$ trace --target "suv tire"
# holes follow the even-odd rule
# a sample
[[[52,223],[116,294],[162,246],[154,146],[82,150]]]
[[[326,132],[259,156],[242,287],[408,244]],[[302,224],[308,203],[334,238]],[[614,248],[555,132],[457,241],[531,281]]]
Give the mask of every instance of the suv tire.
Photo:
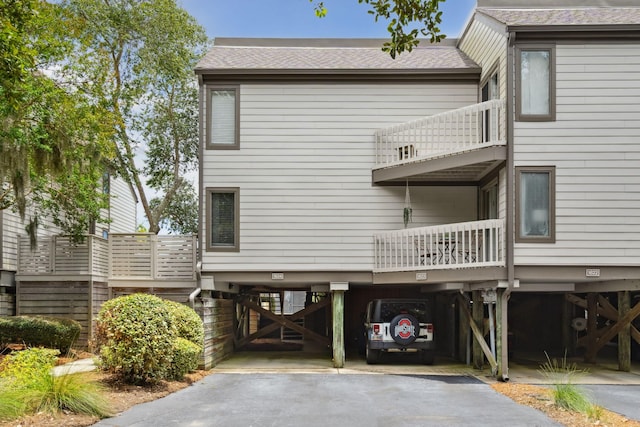
[[[432,365],[434,362],[434,352],[429,350],[421,350],[419,356],[420,358],[420,362],[425,365]]]
[[[392,337],[395,342],[401,345],[406,346],[414,342],[418,337],[420,329],[420,325],[417,319],[413,316],[409,314],[399,314],[393,318],[390,324],[390,332]]]
[[[365,351],[365,355],[367,364],[377,364],[380,358],[380,354],[381,352],[380,350],[376,350],[370,349],[369,343],[367,342]]]

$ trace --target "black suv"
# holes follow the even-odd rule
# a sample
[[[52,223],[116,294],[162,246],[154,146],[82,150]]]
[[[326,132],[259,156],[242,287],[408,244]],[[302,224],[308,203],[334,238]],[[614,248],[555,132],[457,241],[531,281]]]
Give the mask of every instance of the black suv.
[[[378,362],[381,352],[420,352],[420,359],[423,364],[433,364],[435,347],[434,334],[434,328],[432,318],[432,311],[429,301],[425,299],[377,299],[368,303],[364,321],[365,335],[365,352],[367,364],[374,364]]]

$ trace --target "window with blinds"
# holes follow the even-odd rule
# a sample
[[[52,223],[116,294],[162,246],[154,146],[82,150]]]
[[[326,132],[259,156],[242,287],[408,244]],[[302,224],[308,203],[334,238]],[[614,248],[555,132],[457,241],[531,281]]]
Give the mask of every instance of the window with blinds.
[[[218,251],[239,251],[239,245],[238,233],[239,225],[239,188],[209,188],[207,191],[207,224],[208,228],[207,233],[207,250]]]
[[[516,242],[526,242],[524,241],[551,243],[555,242],[555,169],[551,167],[517,167],[516,172],[516,196],[518,201],[517,212],[518,233],[516,237]]]
[[[238,87],[210,87],[207,92],[207,148],[212,149],[239,149],[239,112]]]
[[[550,46],[526,46],[517,49],[516,96],[516,119],[520,121],[555,121],[555,49]]]

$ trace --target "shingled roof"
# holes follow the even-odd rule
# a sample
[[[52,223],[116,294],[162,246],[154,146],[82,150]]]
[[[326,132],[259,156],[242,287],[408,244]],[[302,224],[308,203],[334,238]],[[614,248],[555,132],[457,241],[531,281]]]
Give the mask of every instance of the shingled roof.
[[[548,8],[517,8],[512,9],[506,8],[481,8],[476,9],[480,13],[486,15],[510,27],[527,26],[589,26],[640,25],[640,7],[622,7],[618,8],[606,7]]]
[[[388,53],[380,51],[384,40],[362,39],[349,40],[313,39],[216,39],[215,44],[196,66],[195,71],[200,74],[236,72],[278,72],[286,74],[305,73],[339,73],[354,74],[365,72],[385,74],[430,72],[479,73],[480,67],[462,52],[456,48],[454,40],[438,44],[422,43],[411,52],[405,52],[392,59]]]

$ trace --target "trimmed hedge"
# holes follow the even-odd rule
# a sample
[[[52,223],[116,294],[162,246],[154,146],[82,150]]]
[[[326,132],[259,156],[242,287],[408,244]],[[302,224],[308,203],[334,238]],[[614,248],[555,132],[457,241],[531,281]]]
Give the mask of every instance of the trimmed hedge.
[[[0,348],[11,343],[23,343],[31,347],[36,347],[41,346],[53,349],[58,349],[62,354],[66,354],[71,348],[73,344],[77,339],[80,333],[81,327],[80,323],[71,319],[36,316],[14,316],[10,317],[0,317]]]
[[[199,361],[199,357],[202,350],[202,346],[183,338],[179,337],[174,342],[172,363],[168,375],[167,379],[181,380],[184,376],[184,375],[197,369]]]
[[[136,384],[153,383],[166,378],[172,361],[174,340],[178,337],[173,314],[164,300],[150,294],[134,294],[113,299],[104,303],[99,313],[96,324],[96,339],[104,367],[120,374],[125,381]]]
[[[190,307],[180,303],[168,300],[165,300],[172,312],[174,316],[178,336],[187,340],[201,347],[203,346],[204,338],[204,328],[203,323],[199,315]]]
[[[201,320],[197,313],[188,306],[148,294],[139,293],[112,299],[103,304],[96,323],[96,340],[104,367],[121,375],[125,381],[136,384],[154,382],[165,379],[180,379],[187,373],[196,369],[203,348],[204,328]]]

